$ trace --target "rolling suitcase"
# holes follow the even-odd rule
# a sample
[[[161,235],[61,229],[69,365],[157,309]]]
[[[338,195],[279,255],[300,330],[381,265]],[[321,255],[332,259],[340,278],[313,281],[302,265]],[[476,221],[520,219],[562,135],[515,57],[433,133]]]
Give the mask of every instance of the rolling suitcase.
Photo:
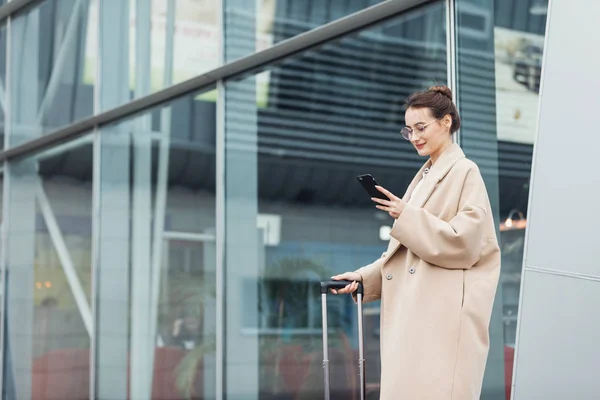
[[[348,281],[336,281],[332,280],[321,282],[322,318],[323,346],[323,358],[324,380],[325,400],[330,400],[330,381],[329,366],[328,347],[327,312],[327,295],[330,289],[341,289],[352,282]],[[365,366],[364,351],[363,324],[363,310],[362,303],[364,290],[361,282],[358,282],[359,286],[357,290],[358,329],[359,351],[359,371],[360,393],[360,400],[365,400],[366,392]]]

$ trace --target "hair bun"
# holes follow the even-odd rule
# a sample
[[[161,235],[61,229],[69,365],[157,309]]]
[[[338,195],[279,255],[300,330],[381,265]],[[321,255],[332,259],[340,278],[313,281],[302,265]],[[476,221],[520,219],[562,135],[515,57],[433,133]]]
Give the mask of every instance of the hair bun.
[[[451,101],[453,100],[452,91],[446,86],[433,86],[428,89],[431,91],[439,93],[446,97]]]

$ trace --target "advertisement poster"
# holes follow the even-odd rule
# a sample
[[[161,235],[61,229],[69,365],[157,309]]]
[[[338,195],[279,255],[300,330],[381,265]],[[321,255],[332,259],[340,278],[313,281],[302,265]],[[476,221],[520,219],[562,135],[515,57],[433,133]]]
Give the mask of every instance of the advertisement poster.
[[[529,144],[533,144],[535,139],[538,110],[538,101],[544,36],[525,32],[496,27],[495,32],[496,105],[497,119],[497,132],[499,140]]]

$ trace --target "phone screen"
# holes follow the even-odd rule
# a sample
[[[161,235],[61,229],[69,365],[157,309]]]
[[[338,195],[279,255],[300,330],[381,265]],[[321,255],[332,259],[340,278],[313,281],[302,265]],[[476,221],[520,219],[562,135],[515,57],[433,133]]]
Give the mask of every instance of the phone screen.
[[[379,191],[375,186],[380,184],[371,176],[373,175],[367,174],[357,176],[357,179],[370,196],[370,197],[374,197],[386,200],[389,200],[389,198]]]

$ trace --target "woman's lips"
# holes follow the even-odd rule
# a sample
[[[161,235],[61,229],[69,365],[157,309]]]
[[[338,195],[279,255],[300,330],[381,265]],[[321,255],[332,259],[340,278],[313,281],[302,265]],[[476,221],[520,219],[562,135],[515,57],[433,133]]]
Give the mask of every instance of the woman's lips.
[[[415,147],[420,150],[421,149],[425,146],[425,143],[421,144],[416,144]]]

